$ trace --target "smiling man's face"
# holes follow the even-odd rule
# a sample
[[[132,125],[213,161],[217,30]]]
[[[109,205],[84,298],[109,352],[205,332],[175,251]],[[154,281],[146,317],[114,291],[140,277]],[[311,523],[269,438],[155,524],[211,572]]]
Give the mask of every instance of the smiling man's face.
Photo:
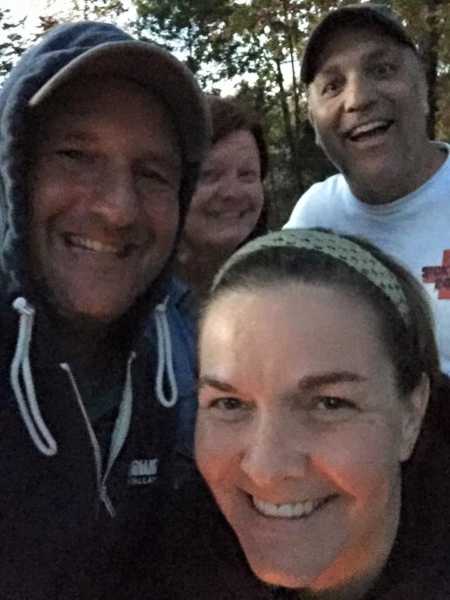
[[[309,106],[310,118],[315,130],[317,141],[337,168],[344,174],[353,192],[361,199],[367,201],[371,190],[380,188],[380,181],[384,182],[387,188],[386,202],[405,195],[417,187],[427,178],[424,170],[430,166],[422,157],[429,155],[429,143],[426,131],[427,101],[425,77],[418,58],[408,46],[399,43],[378,29],[355,29],[345,28],[339,30],[328,38],[324,45],[317,71],[309,89]]]
[[[108,77],[74,82],[54,95],[38,116],[33,165],[29,181],[31,213],[29,239],[29,249],[34,278],[44,285],[59,314],[71,319],[88,318],[109,323],[124,313],[149,286],[165,265],[173,249],[179,218],[179,191],[181,172],[181,157],[177,138],[167,110],[161,101],[133,82]]]

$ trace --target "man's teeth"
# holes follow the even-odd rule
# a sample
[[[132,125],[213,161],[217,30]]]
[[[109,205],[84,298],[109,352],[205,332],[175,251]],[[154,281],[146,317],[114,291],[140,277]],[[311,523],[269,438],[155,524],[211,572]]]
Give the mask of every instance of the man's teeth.
[[[390,125],[388,121],[380,120],[381,121],[376,121],[359,126],[355,128],[350,131],[350,136],[352,139],[365,134],[370,133],[380,128],[386,128]]]
[[[305,517],[309,515],[321,505],[324,503],[325,499],[309,500],[302,502],[283,504],[274,504],[260,500],[254,497],[253,498],[253,503],[255,508],[265,516],[279,518],[296,518]]]
[[[78,236],[70,236],[69,240],[70,244],[74,246],[92,251],[104,253],[112,253],[117,254],[121,252],[122,248],[117,246],[111,246],[113,245],[103,243],[98,241],[85,238]]]

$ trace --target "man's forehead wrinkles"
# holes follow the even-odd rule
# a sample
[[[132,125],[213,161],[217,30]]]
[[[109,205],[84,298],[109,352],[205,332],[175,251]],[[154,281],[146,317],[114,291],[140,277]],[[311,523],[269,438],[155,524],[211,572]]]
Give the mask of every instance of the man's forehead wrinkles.
[[[60,140],[77,143],[89,143],[101,138],[101,136],[78,129],[72,124],[69,126],[59,123],[50,129],[44,127],[42,136],[44,140],[50,140],[56,138],[56,140]]]
[[[59,114],[40,119],[38,133],[38,139],[48,147],[63,144],[78,146],[88,149],[105,149],[111,145],[109,131],[114,128],[112,122],[107,123],[103,121],[99,112],[95,110],[84,115],[75,110],[73,114]],[[128,144],[125,136],[120,144],[113,143],[118,152],[126,151],[129,157],[142,163],[147,163],[173,164],[175,168],[180,168],[182,160],[180,154],[164,144],[157,143],[151,127],[151,118],[148,124],[149,128],[147,139],[138,144]]]
[[[323,66],[325,67],[319,69],[316,76],[315,80],[320,80],[321,78],[325,78],[336,75],[341,71],[340,67],[336,64],[331,64],[327,65],[327,64]]]
[[[329,47],[329,51],[325,50],[325,56],[322,64],[317,71],[317,76],[325,74],[334,73],[340,70],[345,63],[353,57],[352,63],[356,57],[358,63],[366,63],[387,58],[392,58],[401,52],[402,48],[397,45],[393,47],[389,44],[385,46],[378,42],[374,42],[376,47],[370,44],[363,48],[356,48],[353,44],[349,43],[347,48],[336,49],[334,52],[332,46]]]

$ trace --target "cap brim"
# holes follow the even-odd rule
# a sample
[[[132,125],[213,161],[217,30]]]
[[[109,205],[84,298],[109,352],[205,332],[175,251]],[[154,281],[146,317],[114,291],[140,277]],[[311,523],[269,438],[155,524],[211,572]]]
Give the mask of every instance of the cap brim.
[[[181,137],[185,158],[190,162],[197,162],[202,159],[207,145],[210,129],[208,113],[204,96],[191,72],[179,61],[164,49],[154,44],[138,41],[106,42],[84,52],[73,59],[52,76],[29,100],[29,107],[37,107],[45,101],[58,89],[73,78],[81,76],[97,76],[111,75],[135,81],[144,86],[148,87],[151,92],[161,97],[173,115],[175,123]]]

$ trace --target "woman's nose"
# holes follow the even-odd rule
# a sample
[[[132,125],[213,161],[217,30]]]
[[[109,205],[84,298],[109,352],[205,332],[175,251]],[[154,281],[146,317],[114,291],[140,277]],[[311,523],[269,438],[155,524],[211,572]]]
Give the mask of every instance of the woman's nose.
[[[297,427],[294,435],[291,427],[278,422],[267,420],[270,422],[255,424],[253,432],[249,439],[241,461],[241,467],[247,476],[257,486],[261,488],[268,487],[286,479],[299,479],[305,476],[309,460],[309,451],[307,447],[306,433],[303,427]]]

